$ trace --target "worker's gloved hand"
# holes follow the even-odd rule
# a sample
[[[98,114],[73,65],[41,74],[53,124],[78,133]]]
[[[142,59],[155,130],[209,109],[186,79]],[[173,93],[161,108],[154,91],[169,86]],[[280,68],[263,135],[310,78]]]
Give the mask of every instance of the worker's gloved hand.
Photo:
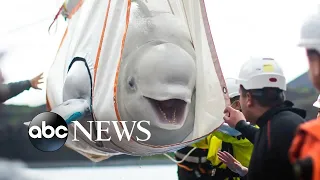
[[[247,174],[248,170],[246,167],[242,166],[242,164],[232,156],[232,155],[225,151],[219,151],[218,153],[218,157],[220,161],[227,165],[228,168],[232,171],[240,175],[241,176],[245,176]]]
[[[243,113],[238,110],[235,109],[230,106],[228,106],[224,111],[225,116],[223,118],[228,125],[234,128],[238,122],[242,120],[246,120],[243,114]]]

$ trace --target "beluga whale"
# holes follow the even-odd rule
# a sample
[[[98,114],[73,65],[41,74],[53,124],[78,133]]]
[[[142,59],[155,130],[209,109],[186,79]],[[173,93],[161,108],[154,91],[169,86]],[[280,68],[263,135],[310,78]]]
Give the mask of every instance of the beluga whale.
[[[224,104],[227,99],[223,79],[215,73],[219,67],[211,59],[207,33],[199,33],[191,29],[202,31],[209,28],[204,27],[203,10],[199,8],[204,6],[202,1],[190,1],[183,2],[183,6],[177,1],[149,0],[99,0],[87,1],[79,0],[77,4],[73,1],[72,10],[68,11],[68,27],[63,38],[57,54],[48,74],[47,85],[47,103],[49,111],[57,113],[67,122],[69,134],[66,146],[95,161],[102,158],[120,154],[125,154],[141,156],[159,154],[176,150],[199,140],[218,128],[222,123]],[[80,123],[86,131],[92,132],[92,139],[106,139],[111,137],[111,140],[90,141],[72,122]],[[138,141],[147,137],[145,132],[137,130],[137,122],[149,121],[149,124],[140,124],[152,134],[146,141]],[[117,133],[127,128],[130,132],[130,138],[118,139]],[[120,127],[105,123],[98,127],[98,122],[115,121]],[[72,141],[75,136],[75,130],[79,141]],[[205,28],[196,28],[201,25]]]
[[[188,29],[187,25],[171,13],[158,11],[153,11],[148,8],[143,1],[137,0],[131,0],[130,17],[125,39],[118,75],[116,90],[116,98],[120,121],[126,121],[126,125],[129,130],[133,129],[132,137],[142,137],[146,135],[143,132],[135,130],[134,123],[129,123],[134,121],[138,122],[143,120],[150,122],[149,126],[144,127],[151,132],[151,138],[142,143],[157,146],[175,144],[183,141],[193,130],[195,115],[195,101],[196,67],[195,61],[196,57],[195,53]],[[91,115],[96,111],[92,103],[94,76],[94,66],[96,62],[91,61],[84,56],[75,56],[68,60],[63,61],[66,70],[62,78],[63,83],[61,93],[63,102],[51,108],[51,112],[57,113],[69,123],[76,120],[88,130],[95,127],[89,127],[87,121],[106,121],[117,120],[108,115],[96,116]],[[109,147],[111,142],[101,142],[98,148]],[[114,93],[106,89],[98,93],[107,95]],[[113,127],[109,125],[109,135],[116,131]],[[54,64],[47,81],[54,77],[50,75],[54,73]],[[103,84],[100,79],[95,79],[95,84]],[[99,143],[85,142],[93,146],[98,146]],[[82,133],[77,131],[77,135],[85,139]],[[117,141],[116,136],[110,141]],[[118,149],[123,152],[124,150]]]

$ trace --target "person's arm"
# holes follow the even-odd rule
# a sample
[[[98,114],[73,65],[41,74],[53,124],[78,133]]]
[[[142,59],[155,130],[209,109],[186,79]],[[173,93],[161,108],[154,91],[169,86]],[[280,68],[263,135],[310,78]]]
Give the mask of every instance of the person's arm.
[[[248,168],[244,166],[236,159],[229,153],[225,151],[224,152],[220,151],[216,154],[218,155],[218,159],[222,162],[232,171],[238,174],[245,179],[247,178]]]
[[[29,90],[31,87],[31,82],[28,80],[24,80],[26,81],[22,81],[6,84],[4,84],[0,85],[0,99],[1,103],[2,103],[15,96],[16,96],[26,90]]]
[[[236,124],[235,129],[242,133],[242,135],[248,139],[253,145],[254,143],[255,135],[258,130],[259,130],[258,128],[251,125],[247,124],[245,120],[242,120],[240,121]]]

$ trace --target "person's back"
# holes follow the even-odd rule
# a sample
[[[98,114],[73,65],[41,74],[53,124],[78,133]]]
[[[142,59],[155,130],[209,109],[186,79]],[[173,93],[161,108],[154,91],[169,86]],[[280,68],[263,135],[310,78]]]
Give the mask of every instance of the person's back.
[[[289,154],[291,162],[294,162],[294,170],[297,177],[301,177],[304,179],[309,179],[313,178],[315,180],[320,178],[320,163],[320,119],[319,121],[320,113],[320,94],[317,99],[314,103],[313,106],[317,108],[318,110],[317,118],[307,122],[301,125],[300,126],[292,143]],[[315,168],[312,167],[315,166]]]
[[[281,179],[294,179],[294,176],[292,172],[292,167],[289,160],[288,153],[291,143],[298,125],[304,122],[305,111],[298,109],[292,108],[293,104],[289,102],[285,102],[285,104],[281,106],[272,108],[263,115],[258,119],[257,124],[260,128],[258,132],[255,137],[254,148],[247,176],[251,179],[267,180],[272,179],[272,180]]]
[[[295,175],[297,178],[317,180],[320,179],[320,119],[318,118],[303,124],[300,126],[291,146],[290,151],[290,159],[294,167]]]

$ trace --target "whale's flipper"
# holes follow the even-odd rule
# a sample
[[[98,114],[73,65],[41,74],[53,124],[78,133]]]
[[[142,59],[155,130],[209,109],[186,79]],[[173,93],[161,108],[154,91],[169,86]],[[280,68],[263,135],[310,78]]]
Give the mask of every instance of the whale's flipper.
[[[83,118],[87,115],[91,114],[89,101],[88,103],[87,100],[81,99],[69,99],[58,106],[52,109],[51,112],[58,114],[69,124],[73,121],[79,120]]]
[[[237,136],[241,135],[241,133],[235,129],[231,127],[226,123],[222,123],[224,124],[220,126],[217,130],[217,131],[227,134],[231,136]]]
[[[53,112],[60,115],[67,123],[68,124],[69,124],[73,121],[76,121],[81,119],[88,115],[90,115],[91,111],[89,110],[91,109],[89,104],[86,100],[82,99],[69,99],[58,106],[52,109],[50,112]],[[27,122],[24,122],[24,125],[29,126],[29,125],[31,121]]]

